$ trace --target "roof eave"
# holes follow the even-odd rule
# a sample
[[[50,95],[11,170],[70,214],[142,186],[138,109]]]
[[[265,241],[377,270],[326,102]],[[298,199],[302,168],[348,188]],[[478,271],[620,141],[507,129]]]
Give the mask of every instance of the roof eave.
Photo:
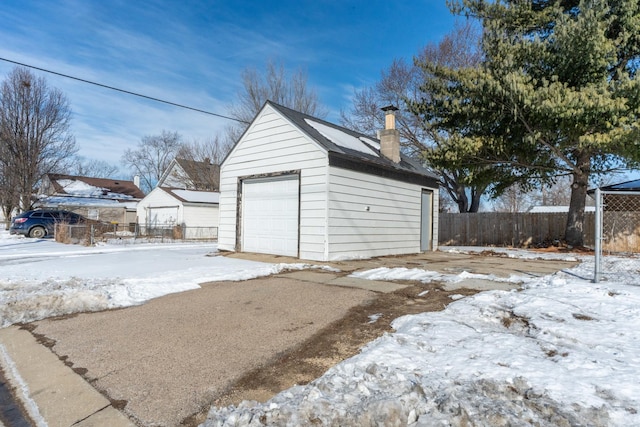
[[[439,183],[436,177],[417,172],[413,172],[405,169],[399,169],[376,162],[372,162],[339,153],[329,152],[329,165],[335,167],[341,168],[383,177],[436,189],[439,188]]]

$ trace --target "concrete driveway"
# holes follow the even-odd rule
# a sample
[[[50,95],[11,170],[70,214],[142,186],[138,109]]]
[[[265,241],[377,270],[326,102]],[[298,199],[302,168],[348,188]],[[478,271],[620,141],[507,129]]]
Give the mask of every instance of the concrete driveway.
[[[95,388],[108,396],[113,406],[120,409],[138,424],[148,426],[174,426],[206,406],[243,374],[267,363],[281,353],[297,346],[317,332],[343,316],[350,308],[375,298],[377,292],[397,290],[398,284],[383,282],[379,283],[345,277],[351,271],[368,269],[382,266],[420,268],[452,273],[466,271],[507,276],[512,273],[542,275],[554,272],[575,264],[557,261],[525,260],[436,252],[411,256],[333,263],[343,273],[334,273],[306,270],[242,282],[221,282],[204,284],[201,289],[165,296],[136,307],[35,322],[34,334],[51,347],[52,351],[80,374]],[[258,255],[234,254],[232,256],[271,262],[289,262],[287,258]],[[511,284],[467,282],[456,286],[484,289],[493,286],[515,287]]]

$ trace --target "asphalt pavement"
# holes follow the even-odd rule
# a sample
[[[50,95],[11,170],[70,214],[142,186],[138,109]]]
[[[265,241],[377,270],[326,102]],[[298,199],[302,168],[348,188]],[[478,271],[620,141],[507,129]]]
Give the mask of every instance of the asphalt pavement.
[[[33,323],[33,333],[15,326],[0,330],[0,344],[15,365],[8,373],[14,385],[23,383],[19,391],[38,408],[40,415],[48,426],[175,426],[186,417],[198,411],[245,373],[266,363],[282,352],[294,347],[334,321],[340,319],[352,307],[373,298],[376,292],[391,292],[405,285],[391,282],[362,280],[347,277],[347,272],[385,266],[419,268],[451,273],[465,271],[502,276],[517,274],[544,275],[572,266],[570,262],[515,259],[435,252],[418,255],[329,263],[342,273],[313,270],[305,270],[242,282],[217,282],[202,285],[201,289],[164,296],[135,307],[45,320]],[[518,284],[468,280],[451,286],[479,289],[516,289]],[[228,256],[268,262],[300,262],[280,257],[245,254],[232,254]]]

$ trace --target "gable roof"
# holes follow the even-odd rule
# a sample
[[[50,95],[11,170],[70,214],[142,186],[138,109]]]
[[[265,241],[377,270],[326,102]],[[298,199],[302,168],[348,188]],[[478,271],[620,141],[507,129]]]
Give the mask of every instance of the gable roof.
[[[189,190],[167,187],[158,187],[178,200],[184,203],[215,204],[219,204],[219,197],[220,193],[218,192],[195,190]]]
[[[66,195],[78,197],[87,197],[120,200],[142,199],[145,195],[132,181],[68,175],[62,174],[46,174],[55,195]]]
[[[291,109],[267,100],[263,109],[269,105],[285,117],[304,133],[328,151],[330,164],[349,169],[354,169],[411,182],[422,184],[427,183],[434,187],[438,186],[437,181],[438,177],[415,160],[402,154],[400,162],[396,163],[385,157],[380,152],[380,143],[379,139],[345,128]]]
[[[210,163],[209,161],[198,161],[181,158],[174,158],[157,183],[161,187],[166,186],[165,182],[170,178],[176,167],[180,169],[178,176],[172,177],[176,180],[170,180],[166,184],[174,188],[177,181],[185,181],[184,185],[189,181],[189,186],[199,190],[214,191],[219,189],[219,181],[220,169],[219,165]]]

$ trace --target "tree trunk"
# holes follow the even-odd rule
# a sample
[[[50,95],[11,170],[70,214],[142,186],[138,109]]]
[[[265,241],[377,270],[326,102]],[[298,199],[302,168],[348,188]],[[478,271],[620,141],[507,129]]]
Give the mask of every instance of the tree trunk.
[[[584,242],[584,223],[586,198],[589,180],[590,164],[590,157],[588,153],[580,152],[576,156],[577,160],[576,164],[578,168],[572,173],[573,181],[571,187],[571,195],[566,227],[565,232],[565,240],[567,244],[573,247],[583,246]]]
[[[8,204],[4,205],[3,205],[1,209],[2,209],[3,215],[5,219],[5,230],[9,230],[11,223],[11,216],[13,212],[14,208],[14,206]]]
[[[460,213],[466,213],[468,209],[468,200],[465,187],[460,184],[456,185],[455,198],[455,202],[457,203],[458,207]]]
[[[477,213],[479,209],[480,205],[481,198],[484,191],[481,191],[474,187],[472,187],[472,199],[471,204],[468,211],[470,213]]]

